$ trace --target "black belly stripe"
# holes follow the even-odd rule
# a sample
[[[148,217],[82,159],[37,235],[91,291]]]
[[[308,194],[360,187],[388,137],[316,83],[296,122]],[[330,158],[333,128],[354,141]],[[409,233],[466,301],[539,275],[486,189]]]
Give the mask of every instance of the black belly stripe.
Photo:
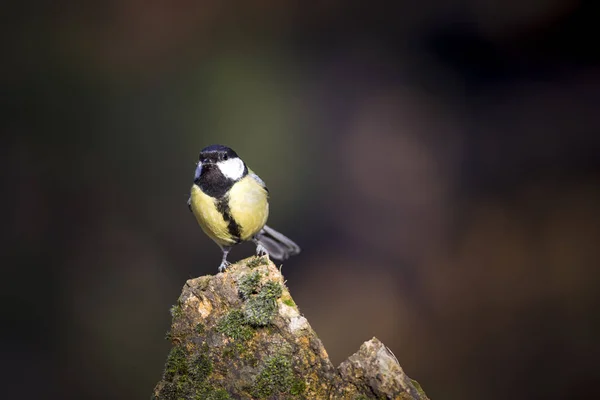
[[[226,195],[216,200],[215,198],[217,210],[222,214],[223,218],[228,224],[228,230],[230,234],[235,240],[238,244],[241,240],[241,232],[240,227],[233,218],[231,214],[231,210],[229,206],[229,197],[230,196]]]

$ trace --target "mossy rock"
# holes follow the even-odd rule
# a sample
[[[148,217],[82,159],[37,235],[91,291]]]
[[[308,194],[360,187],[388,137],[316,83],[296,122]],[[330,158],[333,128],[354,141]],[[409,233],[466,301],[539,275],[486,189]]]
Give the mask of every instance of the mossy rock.
[[[396,361],[390,357],[385,359],[386,371],[376,369],[383,344],[370,340],[370,347],[361,350],[336,370],[331,363],[321,342],[299,310],[285,286],[280,270],[265,257],[254,257],[232,265],[224,272],[187,281],[179,299],[171,309],[172,325],[167,337],[174,345],[168,356],[161,381],[155,387],[153,397],[160,400],[291,399],[370,399],[382,398],[427,400],[421,388],[404,375]],[[398,377],[387,377],[388,370],[394,370]],[[369,386],[379,380],[387,384],[376,386]],[[390,387],[398,393],[385,394]],[[360,363],[367,360],[371,368]]]

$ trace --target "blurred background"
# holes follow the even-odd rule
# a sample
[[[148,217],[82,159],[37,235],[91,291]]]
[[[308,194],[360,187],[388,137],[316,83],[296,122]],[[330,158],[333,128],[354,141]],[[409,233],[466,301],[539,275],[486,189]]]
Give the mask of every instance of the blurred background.
[[[3,367],[12,375],[2,388],[4,398],[147,399],[160,376],[170,344],[163,338],[170,325],[169,310],[187,279],[217,272],[221,252],[202,232],[185,205],[199,150],[212,143],[229,144],[268,184],[271,195],[270,225],[299,242],[304,252],[282,265],[291,293],[325,345],[335,366],[356,351],[362,342],[376,336],[391,348],[408,374],[419,381],[432,399],[571,399],[599,397],[600,261],[600,48],[597,44],[598,17],[588,2],[561,0],[508,2],[497,0],[405,1],[370,3],[329,0],[314,4],[287,0],[238,2],[171,0],[71,1],[47,2],[31,0],[2,6],[2,61],[0,65],[4,224],[2,293],[4,313]],[[244,244],[230,254],[233,261],[253,254],[253,246]]]

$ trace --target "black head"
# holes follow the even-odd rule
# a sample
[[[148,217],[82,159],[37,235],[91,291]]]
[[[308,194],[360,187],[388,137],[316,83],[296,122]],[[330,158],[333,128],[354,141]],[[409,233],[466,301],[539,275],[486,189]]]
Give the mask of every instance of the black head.
[[[239,180],[248,174],[248,169],[244,163],[231,148],[221,145],[211,145],[201,150],[195,174],[194,181],[202,190],[205,193],[212,197],[219,198],[225,195],[230,188]]]
[[[217,144],[208,146],[201,150],[199,157],[199,161],[204,164],[211,163],[215,164],[221,161],[225,161],[229,159],[238,157],[237,153],[229,147],[222,145]]]

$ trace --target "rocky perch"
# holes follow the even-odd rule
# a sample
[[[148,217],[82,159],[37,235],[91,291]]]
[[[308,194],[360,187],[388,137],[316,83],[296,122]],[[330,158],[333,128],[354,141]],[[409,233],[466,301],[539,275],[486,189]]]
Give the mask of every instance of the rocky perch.
[[[265,257],[252,257],[230,266],[225,273],[201,277],[187,281],[176,305],[172,307],[172,326],[166,337],[174,344],[166,361],[163,375],[153,392],[152,399],[171,400],[187,399],[200,400],[245,399],[350,399],[355,400],[378,399],[428,399],[418,383],[407,376],[390,350],[376,338],[364,343],[357,352],[336,368],[332,364],[323,345],[292,299],[278,268]]]

